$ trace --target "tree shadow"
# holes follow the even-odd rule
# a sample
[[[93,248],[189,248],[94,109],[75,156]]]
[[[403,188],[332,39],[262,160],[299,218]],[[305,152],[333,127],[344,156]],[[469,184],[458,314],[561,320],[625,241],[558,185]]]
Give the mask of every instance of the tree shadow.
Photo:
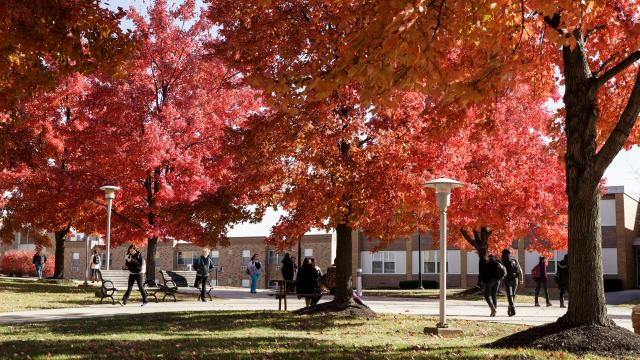
[[[231,311],[200,311],[198,312],[155,313],[146,314],[122,315],[107,317],[83,319],[81,322],[72,320],[54,321],[30,325],[44,331],[58,334],[79,333],[90,330],[93,334],[100,335],[118,333],[134,333],[140,331],[151,333],[161,332],[169,330],[177,332],[226,332],[258,328],[267,328],[275,330],[319,331],[328,328],[336,328],[360,325],[364,322],[351,322],[347,324],[336,319],[318,316],[297,316],[284,312],[250,311],[235,312]]]

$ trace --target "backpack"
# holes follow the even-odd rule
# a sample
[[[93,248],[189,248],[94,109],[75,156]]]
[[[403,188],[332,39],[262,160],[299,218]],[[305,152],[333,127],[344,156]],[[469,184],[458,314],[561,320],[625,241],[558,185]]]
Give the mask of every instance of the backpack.
[[[504,279],[507,274],[507,271],[505,266],[500,262],[496,261],[497,265],[496,271],[497,279],[500,280]]]
[[[541,272],[540,265],[538,264],[532,269],[531,274],[531,275],[533,279],[537,279],[541,278]]]
[[[261,263],[258,261],[257,260],[254,264],[255,268],[258,270],[262,269],[261,268]]]
[[[99,259],[98,255],[94,255],[93,258],[93,264],[98,264],[100,263],[100,259]]]
[[[510,257],[508,262],[506,266],[505,265],[507,272],[507,277],[512,279],[519,278],[520,274],[519,267],[518,263],[516,259],[512,257]]]

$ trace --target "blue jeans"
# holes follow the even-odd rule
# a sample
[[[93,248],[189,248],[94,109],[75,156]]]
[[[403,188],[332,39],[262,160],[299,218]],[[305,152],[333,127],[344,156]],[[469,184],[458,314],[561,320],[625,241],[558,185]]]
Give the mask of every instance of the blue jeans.
[[[36,267],[36,276],[40,279],[44,278],[43,277],[43,268],[44,266],[40,264],[37,264]]]
[[[254,272],[256,273],[251,274],[251,293],[256,293],[256,289],[258,280],[260,275],[259,272]]]

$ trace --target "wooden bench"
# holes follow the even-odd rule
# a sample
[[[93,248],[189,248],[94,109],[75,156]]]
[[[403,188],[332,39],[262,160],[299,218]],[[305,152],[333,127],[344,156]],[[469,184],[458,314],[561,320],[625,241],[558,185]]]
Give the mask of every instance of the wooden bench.
[[[196,271],[164,271],[160,271],[163,279],[163,284],[159,287],[164,293],[162,301],[164,301],[167,296],[173,297],[174,301],[177,301],[175,295],[180,288],[195,288],[194,286],[196,277]],[[210,293],[213,289],[208,279],[207,284],[206,294],[212,301],[212,297]],[[200,288],[196,288],[196,289],[200,290]]]
[[[291,292],[291,290],[295,290],[295,281],[285,280],[274,280],[278,285],[277,292],[268,294],[270,296],[274,296],[274,298],[278,299],[278,310],[282,310],[282,306],[284,302],[284,311],[287,311],[287,297],[289,296],[304,297],[319,298],[324,294],[298,294],[294,292]]]
[[[99,270],[98,274],[101,281],[100,296],[100,303],[102,303],[105,298],[109,298],[112,300],[112,304],[115,304],[115,300],[113,296],[117,291],[126,291],[130,272],[126,270]],[[152,281],[146,281],[143,285],[144,290],[147,297],[154,297],[156,304],[158,301],[156,295],[156,291],[160,289],[151,285]]]

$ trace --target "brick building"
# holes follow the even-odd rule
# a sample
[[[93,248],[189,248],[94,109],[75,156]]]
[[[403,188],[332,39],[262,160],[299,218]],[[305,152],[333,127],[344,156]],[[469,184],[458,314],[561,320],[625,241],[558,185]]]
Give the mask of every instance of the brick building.
[[[603,250],[603,266],[605,278],[621,279],[624,288],[638,288],[640,284],[640,215],[638,200],[625,193],[624,187],[607,187],[607,193],[601,200],[601,215]],[[382,251],[375,253],[368,251],[377,245],[377,241],[370,241],[362,234],[356,234],[359,251],[358,264],[353,266],[363,269],[363,287],[397,287],[400,280],[418,280],[418,235],[414,234],[409,240],[399,240],[390,244]],[[464,288],[476,284],[478,273],[478,256],[473,252],[450,247],[447,256],[448,267],[447,284],[452,287]],[[437,281],[439,277],[439,251],[433,244],[430,234],[421,234],[422,241],[423,279]],[[526,275],[525,282],[527,287],[534,287],[534,283],[530,276],[531,270],[538,262],[539,253],[527,251],[529,244],[527,239],[513,242],[512,246]],[[561,260],[566,253],[566,250],[553,251],[553,257],[549,262],[547,271],[552,275],[556,272],[556,260]],[[549,284],[556,285],[552,280]]]
[[[284,252],[280,252],[268,246],[264,242],[265,237],[231,237],[229,246],[211,249],[211,254],[217,267],[217,281],[219,285],[250,287],[250,278],[246,273],[246,266],[252,254],[258,254],[260,260],[264,267],[264,272],[260,279],[260,287],[275,287],[274,280],[282,279],[280,269],[281,262],[285,252],[289,252],[293,259],[297,259],[297,246]],[[165,270],[190,270],[194,260],[200,255],[202,247],[187,242],[174,240],[159,243],[156,253],[156,271]],[[97,248],[104,260],[106,252],[105,246],[89,239],[74,239],[74,241],[67,241],[65,245],[65,261],[66,277],[74,279],[84,279],[86,266],[90,258],[92,249]],[[331,234],[319,234],[317,235],[305,235],[301,242],[302,258],[309,257],[314,257],[317,263],[322,269],[326,269],[331,263],[335,255],[335,236]],[[125,254],[128,245],[111,248],[111,269],[123,269]],[[212,276],[215,285],[216,279],[215,270]],[[141,251],[146,255],[146,248],[142,247]],[[156,280],[161,277],[157,273]],[[89,253],[89,258],[84,254]]]

